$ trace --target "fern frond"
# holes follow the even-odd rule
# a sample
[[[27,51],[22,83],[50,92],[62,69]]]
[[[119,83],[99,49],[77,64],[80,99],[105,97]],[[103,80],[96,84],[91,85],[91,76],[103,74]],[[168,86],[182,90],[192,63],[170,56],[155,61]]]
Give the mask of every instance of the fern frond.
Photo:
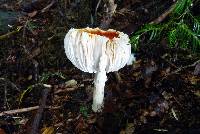
[[[200,37],[199,39],[198,34],[195,33],[191,30],[189,28],[186,24],[183,23],[183,24],[178,25],[178,30],[179,38],[183,40],[181,41],[184,41],[189,44],[189,43],[193,44],[191,46],[187,46],[193,49],[194,50],[196,50],[197,47],[200,47]]]
[[[191,18],[193,22],[193,30],[197,35],[198,33],[199,38],[200,36],[200,19],[198,18],[193,17],[190,13]]]
[[[170,31],[169,31],[168,35],[168,39],[169,45],[170,47],[174,47],[177,41],[177,31],[178,30],[174,29]]]
[[[132,44],[134,49],[136,50],[137,49],[139,44],[140,38],[143,35],[149,39],[148,41],[154,41],[159,42],[162,37],[167,37],[169,44],[170,47],[174,47],[178,42],[179,47],[184,48],[192,49],[193,51],[200,50],[200,18],[195,17],[191,14],[190,10],[190,6],[191,6],[194,0],[177,0],[177,1],[173,8],[172,15],[169,19],[167,23],[160,24],[146,24],[142,29],[138,31],[132,36],[131,40],[131,44]]]
[[[172,13],[173,14],[176,16],[177,15],[182,15],[186,10],[187,9],[191,6],[192,2],[192,0],[178,0],[176,4],[175,5],[174,9]]]
[[[136,51],[138,47],[140,38],[141,35],[139,34],[134,36],[133,35],[130,39],[130,42],[132,45],[133,50]]]
[[[135,33],[136,34],[146,33],[152,31],[156,31],[161,30],[162,26],[157,24],[158,25],[154,24],[145,24],[147,25],[143,25],[145,26],[140,30]]]
[[[164,27],[163,25],[148,24],[146,24],[142,29],[135,33],[138,34],[142,34],[147,33],[149,35],[149,39],[150,41],[156,38],[159,38],[160,34]]]

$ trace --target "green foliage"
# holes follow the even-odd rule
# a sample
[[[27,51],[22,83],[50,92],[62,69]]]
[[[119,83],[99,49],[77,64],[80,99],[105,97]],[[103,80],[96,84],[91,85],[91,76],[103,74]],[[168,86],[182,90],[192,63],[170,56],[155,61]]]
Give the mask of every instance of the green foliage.
[[[32,31],[38,28],[39,27],[36,23],[32,21],[28,21],[27,24],[27,26],[28,30]]]
[[[66,79],[64,75],[60,72],[59,71],[57,72],[53,72],[55,73],[49,72],[42,73],[42,75],[40,77],[39,81],[42,83],[44,83],[48,81],[50,77],[52,77],[56,76],[62,79]]]
[[[80,112],[84,118],[87,118],[88,116],[88,107],[84,106],[80,106]]]
[[[19,104],[21,104],[23,99],[25,95],[26,94],[32,91],[33,87],[33,85],[30,86],[25,90],[22,92],[19,98]]]
[[[192,4],[192,0],[178,0],[177,3],[176,3],[173,11],[172,14],[176,16],[182,15],[187,9],[188,11],[188,9]]]
[[[169,30],[168,37],[170,47],[174,47],[177,41],[177,30],[176,29],[172,29],[170,32]]]
[[[134,50],[138,50],[137,49],[140,42],[141,38],[145,36],[146,41],[151,42],[160,42],[162,38],[167,38],[169,47],[175,47],[186,48],[195,52],[199,51],[200,47],[200,18],[197,16],[193,16],[190,11],[190,7],[191,7],[193,1],[191,0],[178,0],[176,4],[172,7],[173,9],[170,15],[170,17],[168,21],[164,23],[160,24],[148,24],[144,25],[144,27],[135,33],[131,38],[131,43]]]
[[[34,88],[34,87],[39,86],[44,83],[45,83],[50,79],[48,78],[56,76],[62,79],[66,79],[64,75],[60,72],[59,71],[57,72],[53,72],[55,73],[50,72],[44,73],[40,76],[39,83],[35,85],[32,85],[28,86],[28,88],[22,92],[19,98],[19,104],[21,104],[23,99],[25,95],[31,92]]]
[[[132,44],[132,48],[134,49],[135,52],[137,50],[138,46],[140,40],[141,34],[138,34],[132,37],[131,38],[130,43]]]

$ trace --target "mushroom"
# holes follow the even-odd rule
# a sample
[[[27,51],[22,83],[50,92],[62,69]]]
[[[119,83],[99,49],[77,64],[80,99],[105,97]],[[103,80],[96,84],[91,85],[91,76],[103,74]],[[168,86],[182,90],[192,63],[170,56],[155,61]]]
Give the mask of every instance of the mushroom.
[[[106,73],[117,71],[125,66],[127,62],[128,62],[131,55],[131,46],[129,43],[129,36],[121,32],[111,29],[105,31],[98,28],[90,28],[86,27],[88,28],[78,29],[70,29],[68,33],[66,35],[64,41],[64,47],[67,57],[72,63],[75,66],[79,69],[85,72],[94,73],[95,73],[95,77],[94,82],[95,88],[93,94],[93,101],[92,108],[94,112],[100,112],[102,109],[103,105],[104,93],[104,89],[105,83],[107,79]]]

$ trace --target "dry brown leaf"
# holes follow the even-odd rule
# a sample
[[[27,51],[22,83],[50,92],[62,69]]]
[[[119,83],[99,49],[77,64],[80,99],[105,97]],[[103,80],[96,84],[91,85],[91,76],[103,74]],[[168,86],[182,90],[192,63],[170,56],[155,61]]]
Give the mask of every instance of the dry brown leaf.
[[[32,17],[37,16],[35,15],[39,12],[37,11],[32,11],[34,12],[28,13],[28,16],[32,18]]]
[[[54,128],[52,127],[47,127],[42,129],[44,129],[44,130],[42,134],[54,134]]]
[[[200,78],[196,76],[192,76],[189,80],[190,80],[191,84],[195,85],[200,82]]]
[[[29,59],[31,59],[37,56],[41,53],[41,49],[39,47],[37,48],[32,51],[30,57],[29,55]]]
[[[75,130],[77,133],[80,133],[87,129],[88,125],[82,117],[78,120]]]
[[[0,134],[6,134],[4,130],[0,128]]]

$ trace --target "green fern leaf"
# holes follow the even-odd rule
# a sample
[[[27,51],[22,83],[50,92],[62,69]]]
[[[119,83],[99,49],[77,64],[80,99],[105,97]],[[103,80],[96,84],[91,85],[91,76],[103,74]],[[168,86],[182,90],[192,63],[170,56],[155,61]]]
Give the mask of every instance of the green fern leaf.
[[[192,16],[193,22],[193,31],[198,34],[199,37],[200,35],[200,21],[198,20],[199,19]]]
[[[133,50],[136,51],[138,48],[140,37],[141,35],[140,34],[138,35],[133,36],[130,38],[130,42],[132,45]]]
[[[174,29],[170,31],[169,30],[168,39],[170,47],[174,47],[177,41],[177,31],[178,30]]]
[[[178,15],[178,16],[183,14],[186,10],[187,9],[191,6],[192,2],[192,0],[178,0],[177,3],[176,3],[173,11],[172,14],[176,15],[174,16]]]
[[[160,34],[164,27],[165,26],[161,25],[156,24],[158,25],[152,24],[146,24],[142,29],[135,33],[138,34],[142,34],[147,33],[149,35],[149,39],[150,41],[158,37],[159,39]]]
[[[139,34],[146,33],[151,31],[155,31],[161,29],[162,27],[163,26],[156,24],[158,25],[152,24],[145,24],[147,25],[143,25],[145,26],[140,30],[135,33],[135,34]]]
[[[190,29],[189,28],[186,24],[181,24],[179,25],[178,26],[178,30],[179,38],[183,40],[181,41],[184,41],[188,44],[192,43],[191,44],[193,45],[189,46],[187,46],[193,49],[195,51],[197,47],[200,47],[200,40],[198,36],[199,35],[195,33]]]

